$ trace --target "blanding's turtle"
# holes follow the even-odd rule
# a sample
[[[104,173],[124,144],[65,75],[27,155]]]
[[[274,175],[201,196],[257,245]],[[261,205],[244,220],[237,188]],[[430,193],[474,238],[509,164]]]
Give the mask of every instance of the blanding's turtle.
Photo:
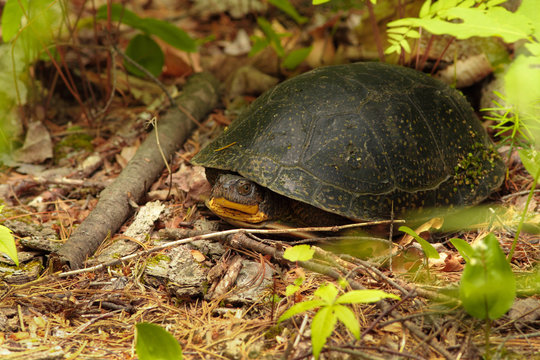
[[[213,189],[207,204],[212,211],[229,222],[240,226],[262,226],[271,221],[284,220],[299,226],[335,224],[339,219],[368,220],[388,219],[392,216],[406,217],[407,211],[435,207],[451,207],[473,205],[484,199],[502,183],[505,167],[493,144],[465,98],[456,90],[439,81],[412,69],[381,63],[355,63],[318,68],[285,81],[264,93],[217,138],[194,157],[192,163],[204,166]]]

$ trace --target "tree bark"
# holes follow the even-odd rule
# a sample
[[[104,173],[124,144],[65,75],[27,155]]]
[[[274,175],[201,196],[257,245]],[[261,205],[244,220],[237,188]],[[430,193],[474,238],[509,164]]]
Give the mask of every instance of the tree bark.
[[[108,187],[101,192],[99,201],[95,208],[74,232],[56,254],[52,254],[51,258],[53,270],[67,266],[72,269],[81,268],[87,257],[92,256],[97,249],[107,236],[112,236],[133,212],[132,208],[129,204],[129,200],[139,202],[164,169],[164,162],[158,148],[155,129],[150,132],[133,157],[115,181]],[[182,107],[196,119],[200,119],[214,108],[218,99],[218,81],[209,73],[200,73],[191,77],[183,88],[183,92],[177,101]],[[166,159],[170,158],[178,147],[183,144],[195,126],[194,122],[189,119],[186,115],[175,107],[171,108],[158,122],[159,143]]]

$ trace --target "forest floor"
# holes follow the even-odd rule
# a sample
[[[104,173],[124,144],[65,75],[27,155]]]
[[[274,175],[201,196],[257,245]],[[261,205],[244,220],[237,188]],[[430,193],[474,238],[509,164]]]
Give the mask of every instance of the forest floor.
[[[26,135],[24,150],[2,165],[0,175],[0,224],[8,227],[16,238],[21,266],[17,268],[6,258],[0,258],[0,359],[135,359],[135,325],[147,321],[162,326],[178,340],[186,359],[310,359],[312,355],[312,321],[315,310],[278,323],[278,319],[290,306],[313,299],[313,293],[331,282],[343,293],[361,289],[376,289],[398,295],[400,299],[350,306],[360,326],[360,341],[341,323],[337,322],[320,355],[325,359],[478,359],[489,349],[493,358],[540,359],[539,234],[539,193],[535,192],[526,212],[527,216],[511,264],[517,283],[517,296],[512,309],[489,325],[466,314],[459,301],[457,288],[466,262],[448,240],[455,237],[473,243],[493,233],[506,255],[510,250],[533,183],[515,151],[503,146],[500,150],[509,169],[502,187],[488,198],[482,207],[465,214],[479,219],[473,227],[448,226],[442,233],[435,218],[416,231],[435,246],[441,257],[424,263],[422,248],[408,236],[395,236],[393,241],[351,231],[345,235],[360,237],[352,241],[312,240],[317,256],[316,260],[289,262],[283,258],[283,250],[300,242],[279,234],[251,234],[233,229],[206,210],[203,202],[211,190],[201,167],[190,165],[190,159],[236,117],[237,110],[280,81],[320,65],[377,59],[378,51],[366,7],[339,9],[312,6],[310,2],[292,1],[309,22],[300,26],[272,5],[255,1],[245,10],[239,4],[223,10],[227,1],[130,2],[128,8],[140,16],[168,21],[201,41],[198,50],[189,54],[160,41],[166,61],[158,82],[127,75],[123,68],[122,53],[135,30],[121,26],[112,38],[103,19],[96,28],[82,26],[71,33],[71,46],[62,46],[61,77],[52,61],[40,61],[31,68],[34,78],[42,84],[36,88],[36,101],[20,108]],[[153,133],[149,122],[156,114],[164,124],[180,113],[194,130],[177,136],[185,140],[167,157],[168,169],[162,160],[152,160],[157,175],[153,180],[145,168],[124,180],[125,203],[110,202],[115,194],[101,191],[112,186]],[[286,70],[271,44],[251,57],[249,34],[265,37],[257,22],[257,15],[268,20],[276,32],[289,34],[281,38],[285,52],[311,45],[311,53],[295,70]],[[185,87],[194,73],[208,71],[219,81],[219,90],[191,101]],[[62,247],[92,215],[95,221],[84,236],[100,234],[94,252],[74,254],[92,242],[78,243],[66,253]],[[68,12],[91,20],[93,11],[86,2],[73,2]],[[181,109],[172,111],[165,91],[190,113],[201,112],[200,118],[194,119]],[[483,79],[462,90],[474,99],[487,81]],[[107,228],[97,229],[114,217],[118,225],[112,232]],[[437,60],[437,50],[431,50],[427,68]],[[162,157],[155,146],[150,156]],[[76,268],[77,256],[82,257],[81,269]],[[443,40],[431,49],[445,48]],[[382,30],[388,18],[378,24]]]

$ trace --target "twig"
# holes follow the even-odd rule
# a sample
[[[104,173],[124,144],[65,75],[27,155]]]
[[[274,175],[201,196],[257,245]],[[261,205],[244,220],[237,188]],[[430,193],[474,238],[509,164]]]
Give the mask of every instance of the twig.
[[[526,191],[522,191],[509,194],[505,195],[501,197],[501,200],[506,200],[512,197],[514,197],[523,195],[527,195],[532,191],[530,190],[524,190]],[[533,190],[534,193],[540,193],[540,189],[535,189],[537,190]]]
[[[293,344],[294,349],[296,347],[297,347],[304,332],[307,324],[308,316],[307,314],[304,314],[304,317],[302,322],[298,333]]]
[[[86,268],[60,273],[58,276],[61,278],[87,272],[96,271],[109,266],[113,266],[137,257],[141,257],[168,248],[198,240],[223,237],[229,235],[241,233],[262,234],[281,234],[292,233],[302,231],[324,231],[336,231],[342,229],[361,226],[365,226],[363,222],[360,224],[349,224],[340,226],[326,227],[292,228],[294,229],[234,229],[194,236],[174,241],[148,249],[142,252],[135,253],[94,266]],[[269,247],[275,251],[275,248],[266,245],[262,245]]]

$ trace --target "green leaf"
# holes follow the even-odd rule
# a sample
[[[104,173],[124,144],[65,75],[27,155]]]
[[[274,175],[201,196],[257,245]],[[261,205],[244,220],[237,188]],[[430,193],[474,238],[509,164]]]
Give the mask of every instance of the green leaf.
[[[295,304],[282,314],[278,320],[278,324],[279,323],[290,318],[295,315],[326,305],[324,301],[316,299],[316,300],[305,301]]]
[[[189,52],[193,52],[197,51],[197,42],[192,38],[183,30],[167,22],[152,18],[141,18],[133,12],[127,9],[118,3],[113,3],[111,6],[111,19],[114,21],[118,21],[133,28],[158,37],[169,44],[183,51]],[[107,6],[103,5],[98,9],[97,18],[103,20],[107,19]]]
[[[505,41],[510,43],[519,40],[528,38],[532,31],[531,21],[526,17],[518,14],[512,13],[501,7],[497,7],[486,10],[482,10],[475,8],[469,8],[453,7],[440,14],[446,16],[451,20],[458,18],[462,20],[462,23],[450,22],[442,19],[416,18],[407,18],[394,21],[388,24],[390,27],[403,26],[423,27],[430,32],[437,35],[444,34],[452,35],[459,39],[466,39],[474,36],[487,37],[495,36],[500,37]]]
[[[26,16],[20,13],[21,9],[19,4],[12,4],[13,8],[9,9],[8,13],[2,15],[2,20],[8,28],[7,37],[5,33],[3,36],[12,40],[17,36],[17,41],[12,49],[14,53],[21,51],[24,53],[23,64],[16,64],[17,67],[25,67],[39,58],[49,60],[47,54],[43,52],[44,47],[48,47],[53,41],[58,32],[62,22],[62,8],[58,1],[48,0],[32,0],[31,2],[23,1],[27,5]],[[17,14],[22,15],[17,18],[11,18],[11,15],[17,16]],[[4,30],[4,23],[2,23],[2,33]],[[13,7],[18,6],[18,10]],[[16,25],[19,28],[15,29]]]
[[[138,34],[130,41],[125,52],[132,59],[149,71],[152,75],[157,77],[161,74],[164,63],[164,55],[160,47],[152,38],[147,35],[142,34]],[[124,60],[124,65],[129,72],[140,77],[145,77],[146,75],[132,64]]]
[[[335,300],[338,294],[338,290],[333,283],[329,283],[327,284],[321,285],[314,293],[314,295],[320,298],[328,304],[332,304]]]
[[[430,13],[431,1],[432,0],[425,0],[421,8],[418,16],[420,17],[418,18],[425,18]]]
[[[390,33],[387,34],[390,39],[391,39],[393,43],[397,43],[398,44],[404,39],[404,35],[402,34],[395,34],[390,32]]]
[[[136,342],[135,347],[139,360],[182,360],[183,358],[181,347],[178,342],[171,334],[161,327],[157,325],[149,323],[138,323],[136,326]]]
[[[389,28],[387,32],[391,34],[396,34],[403,35],[407,33],[410,29],[410,27],[407,27],[401,26],[399,27],[395,27]]]
[[[325,343],[327,338],[331,335],[336,325],[337,319],[333,312],[333,307],[330,306],[321,308],[313,318],[311,328],[311,336],[313,352],[313,356],[318,359],[321,351]]]
[[[379,290],[373,290],[367,289],[365,290],[353,290],[346,293],[340,296],[336,301],[337,304],[349,304],[370,303],[377,302],[381,300],[386,298],[390,298],[399,300],[401,298],[399,296]]]
[[[133,28],[138,29],[143,31],[145,30],[142,18],[137,15],[133,12],[127,9],[119,3],[112,3],[110,7],[111,11],[111,20],[120,22]],[[107,5],[103,5],[99,7],[95,18],[102,20],[107,20]]]
[[[349,285],[349,283],[345,278],[341,277],[337,280],[337,282],[341,289],[346,289]]]
[[[536,39],[536,43],[540,41],[540,11],[538,11],[538,0],[522,0],[520,6],[515,12],[515,14],[529,18],[532,24],[534,24],[534,31],[533,35]]]
[[[424,253],[427,258],[431,258],[436,259],[440,258],[440,255],[432,245],[422,238],[417,234],[413,230],[406,226],[401,226],[398,230],[404,232],[411,236],[415,238],[415,239],[421,246]]]
[[[270,44],[268,40],[269,39],[259,37],[257,36],[252,36],[251,39],[252,43],[252,47],[248,55],[250,57],[254,56],[265,48]]]
[[[178,49],[188,52],[197,52],[197,42],[192,38],[183,30],[167,22],[151,18],[144,18],[142,24],[145,32],[156,36],[160,38],[164,41]]]
[[[300,63],[302,63],[312,50],[312,49],[311,45],[310,47],[306,47],[298,49],[292,51],[285,57],[283,61],[283,65],[286,69],[291,70],[295,69]]]
[[[420,33],[417,31],[413,29],[412,29],[406,34],[408,38],[416,39],[420,38]]]
[[[532,149],[519,149],[518,152],[521,160],[525,168],[534,178],[538,178],[540,175],[540,152],[536,150]]]
[[[300,288],[300,286],[298,285],[288,285],[286,288],[285,296],[290,296],[296,293]]]
[[[466,311],[471,315],[480,319],[496,319],[505,314],[511,307],[515,299],[516,287],[516,283],[510,265],[500,247],[497,238],[491,233],[473,245],[474,252],[471,257],[470,262],[466,264],[461,279],[459,292],[460,298]]]
[[[297,24],[303,24],[307,22],[308,18],[305,17],[300,15],[291,3],[287,0],[268,0],[269,3],[275,6],[292,18]]]
[[[398,45],[400,44],[394,44],[392,45],[386,49],[384,53],[386,54],[399,53],[401,49],[402,48]]]
[[[318,5],[326,3],[330,1],[331,0],[313,0],[312,3],[314,5]]]
[[[457,238],[451,238],[450,241],[458,251],[463,258],[464,258],[467,263],[469,263],[471,258],[473,257],[474,251],[470,244],[467,242],[461,239]]]
[[[15,262],[16,266],[19,266],[18,256],[16,247],[15,240],[10,229],[4,226],[0,225],[0,252],[6,254],[11,260]]]
[[[346,306],[338,305],[333,306],[334,313],[338,320],[342,322],[346,327],[353,335],[356,339],[360,340],[360,326],[358,321],[353,311]]]
[[[22,6],[26,12],[28,8],[28,0],[7,0],[3,9],[1,21],[2,39],[6,43],[13,39],[17,34],[21,27],[21,20],[23,16],[23,9],[20,7]]]
[[[265,19],[261,17],[257,17],[257,22],[259,26],[280,58],[284,57],[285,53],[283,48],[281,44],[280,38],[277,33],[273,30],[271,24]]]
[[[406,39],[402,39],[404,40],[400,41],[400,45],[405,52],[410,53],[411,51],[410,45]]]
[[[290,248],[286,249],[283,255],[284,258],[292,262],[301,261],[307,261],[312,259],[315,252],[309,245],[305,244],[301,245],[297,245]]]
[[[451,8],[446,13],[450,21],[459,17],[464,23],[458,24],[463,31],[455,37],[462,39],[474,36],[486,37],[495,36],[501,37],[506,42],[511,43],[519,40],[528,38],[532,31],[532,27],[530,19],[524,16],[517,14],[511,12],[502,7],[494,7],[487,10],[480,10],[473,8]]]
[[[528,129],[534,142],[536,142],[537,149],[540,142],[540,56],[535,57],[531,56],[519,55],[509,66],[504,77],[504,84],[507,102],[514,107],[514,111],[519,113],[519,119]]]

